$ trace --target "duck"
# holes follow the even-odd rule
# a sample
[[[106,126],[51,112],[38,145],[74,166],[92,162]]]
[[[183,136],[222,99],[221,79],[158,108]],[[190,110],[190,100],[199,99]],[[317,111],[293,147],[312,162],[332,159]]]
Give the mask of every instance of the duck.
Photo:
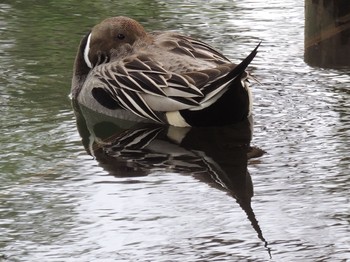
[[[120,16],[105,19],[96,25],[81,39],[74,63],[70,97],[81,105],[99,113],[121,119],[136,121],[149,121],[172,126],[185,127],[223,126],[232,124],[247,119],[252,113],[252,96],[249,84],[252,77],[246,69],[256,55],[260,42],[249,55],[238,64],[232,62],[220,52],[210,45],[198,39],[171,31],[163,31],[147,32],[141,24],[132,18]]]

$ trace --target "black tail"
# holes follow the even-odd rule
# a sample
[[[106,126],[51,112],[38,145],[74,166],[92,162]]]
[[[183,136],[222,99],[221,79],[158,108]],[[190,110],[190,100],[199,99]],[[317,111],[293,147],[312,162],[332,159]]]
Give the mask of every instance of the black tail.
[[[254,58],[255,57],[257,53],[257,49],[258,49],[261,43],[261,40],[259,43],[251,53],[239,64],[229,73],[228,74],[225,78],[234,78],[237,76],[241,75],[245,70]]]
[[[249,92],[241,85],[241,76],[245,74],[245,70],[257,54],[257,50],[261,42],[260,42],[250,54],[239,64],[232,69],[228,74],[210,84],[216,87],[228,83],[227,90],[216,102],[201,110],[181,110],[180,113],[187,123],[193,126],[218,126],[229,125],[246,119],[249,113],[250,107]]]

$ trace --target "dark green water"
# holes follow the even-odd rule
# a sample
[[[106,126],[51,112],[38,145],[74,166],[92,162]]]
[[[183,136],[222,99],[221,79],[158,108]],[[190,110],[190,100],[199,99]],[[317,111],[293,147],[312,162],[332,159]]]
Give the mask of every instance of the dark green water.
[[[350,71],[313,68],[303,63],[303,1],[257,1],[106,1],[32,1],[1,0],[0,6],[0,261],[350,261],[350,231],[350,154]],[[231,145],[232,163],[226,159],[220,148],[209,147],[203,133],[182,133],[190,142],[163,147],[162,157],[186,156],[192,163],[216,161],[221,169],[242,175],[249,182],[242,184],[238,174],[225,190],[212,181],[208,169],[185,170],[177,157],[173,169],[154,168],[154,162],[142,162],[99,158],[95,159],[86,152],[78,132],[74,115],[69,98],[72,65],[80,39],[90,27],[108,16],[128,15],[138,20],[149,30],[175,30],[197,37],[214,45],[234,61],[239,61],[262,39],[262,46],[252,65],[253,72],[262,84],[253,84],[254,104],[254,131],[252,145],[267,151],[260,157],[248,160],[236,144]],[[247,209],[253,189],[255,195],[251,200],[254,217]],[[141,174],[135,171],[142,164],[145,172]],[[85,142],[92,137],[87,128]],[[157,137],[163,144],[165,138],[159,133]],[[269,243],[266,249],[263,238]],[[146,132],[158,132],[151,128]]]

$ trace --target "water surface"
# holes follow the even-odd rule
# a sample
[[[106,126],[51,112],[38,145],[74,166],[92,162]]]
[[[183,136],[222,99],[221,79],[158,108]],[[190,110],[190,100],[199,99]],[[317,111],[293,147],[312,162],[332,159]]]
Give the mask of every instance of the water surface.
[[[350,163],[350,73],[349,69],[335,70],[309,67],[303,60],[303,1],[252,0],[238,1],[150,1],[85,1],[83,6],[80,1],[5,1],[0,2],[0,119],[1,125],[0,148],[0,261],[271,261],[350,261],[349,177]],[[174,30],[197,37],[210,43],[236,62],[245,57],[259,41],[263,41],[259,52],[250,69],[262,84],[253,84],[254,102],[254,130],[251,142],[249,136],[234,136],[229,132],[227,155],[231,157],[232,162],[219,155],[221,148],[206,146],[207,137],[192,133],[181,133],[179,137],[196,137],[204,143],[180,142],[169,135],[175,133],[148,127],[124,134],[153,138],[153,158],[143,162],[134,158],[145,151],[122,152],[107,146],[91,147],[91,122],[79,129],[84,139],[80,137],[68,95],[70,88],[72,65],[79,41],[90,27],[107,16],[126,15],[138,19],[149,30]],[[91,148],[113,153],[117,160],[89,155]],[[251,126],[246,122],[242,134],[249,134]],[[159,151],[159,144],[166,143],[165,151]],[[111,142],[118,143],[120,136],[113,136]],[[108,127],[103,135],[111,137]]]

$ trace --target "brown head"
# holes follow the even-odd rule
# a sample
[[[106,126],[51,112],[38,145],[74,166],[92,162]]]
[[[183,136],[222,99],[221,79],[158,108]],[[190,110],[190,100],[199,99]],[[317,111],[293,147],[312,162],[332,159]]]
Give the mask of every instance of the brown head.
[[[84,36],[80,43],[79,49],[75,60],[71,91],[73,98],[78,95],[90,70],[97,65],[110,61],[112,57],[120,57],[129,53],[130,53],[135,43],[139,40],[139,42],[147,42],[149,38],[143,27],[136,21],[130,18],[120,16],[106,19],[92,28],[90,32]]]
[[[97,65],[110,60],[111,55],[118,56],[126,52],[131,49],[134,43],[138,40],[147,38],[147,34],[142,26],[134,20],[130,18],[120,16],[106,19],[92,28],[91,32],[88,36],[86,44],[84,48],[84,60],[87,66],[91,68]]]

